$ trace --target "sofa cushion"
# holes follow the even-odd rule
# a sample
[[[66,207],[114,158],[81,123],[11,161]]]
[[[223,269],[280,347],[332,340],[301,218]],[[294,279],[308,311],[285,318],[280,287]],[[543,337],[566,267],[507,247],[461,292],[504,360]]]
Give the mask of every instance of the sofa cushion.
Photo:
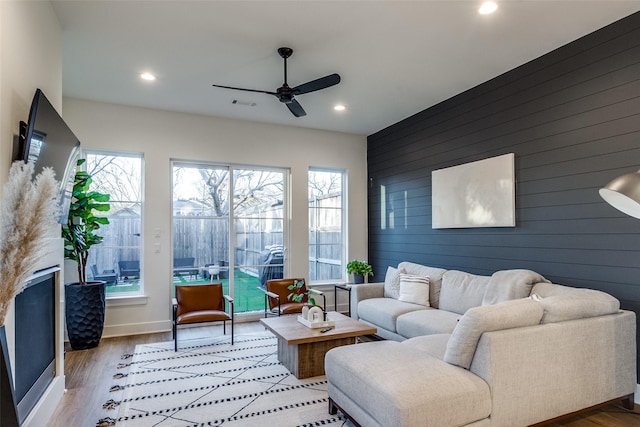
[[[420,336],[403,341],[401,345],[406,345],[419,350],[443,361],[447,343],[452,334],[434,334],[430,335]]]
[[[376,425],[388,427],[407,426],[463,426],[488,417],[491,411],[491,395],[488,384],[477,375],[448,364],[417,349],[395,342],[383,341],[338,347],[326,352],[325,363],[329,397],[345,395],[377,421]]]
[[[591,289],[575,288],[549,283],[539,283],[532,290],[532,298],[539,301],[542,305],[544,309],[544,313],[541,323],[551,323],[618,313],[620,306],[619,300],[607,293]]]
[[[521,327],[539,324],[543,314],[542,304],[529,298],[501,302],[494,305],[482,306],[469,309],[459,321],[448,342],[444,358],[446,362],[468,369],[471,365],[478,341],[483,333],[494,331]]]
[[[525,298],[530,296],[532,287],[537,283],[542,282],[548,282],[544,277],[534,271],[521,269],[514,269],[510,270],[504,270],[495,272],[491,277],[489,281],[482,301],[482,305],[489,305],[509,300]]]
[[[405,273],[404,269],[397,269],[393,267],[389,266],[386,273],[384,283],[384,297],[398,299],[399,294],[400,280],[400,273]]]
[[[373,298],[361,301],[358,305],[358,317],[372,324],[388,330],[392,332],[396,332],[396,319],[403,314],[418,310],[426,310],[427,308],[423,306],[400,301],[390,298]]]
[[[429,277],[418,276],[400,273],[399,293],[398,300],[400,301],[407,302],[424,306],[429,308]]]
[[[480,306],[490,278],[489,276],[480,276],[460,271],[450,270],[443,274],[439,309],[463,314],[470,308]]]
[[[440,291],[442,282],[443,275],[447,270],[440,268],[426,266],[409,262],[402,262],[398,264],[398,269],[404,269],[407,274],[429,277],[430,284],[429,289],[430,294],[429,298],[431,307],[439,308]]]
[[[407,338],[411,338],[425,335],[446,333],[448,334],[452,333],[462,315],[455,313],[446,311],[439,309],[429,309],[425,310],[416,311],[404,314],[399,317],[396,322],[396,329],[399,334]]]

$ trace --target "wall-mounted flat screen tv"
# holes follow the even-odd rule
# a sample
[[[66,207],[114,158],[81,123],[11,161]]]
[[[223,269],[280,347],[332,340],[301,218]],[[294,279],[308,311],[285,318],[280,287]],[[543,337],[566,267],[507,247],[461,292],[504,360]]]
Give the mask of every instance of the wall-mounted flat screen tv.
[[[23,159],[34,164],[34,175],[40,173],[44,167],[52,167],[57,179],[60,183],[59,198],[61,204],[60,215],[58,222],[66,224],[72,193],[77,159],[79,154],[80,142],[46,97],[41,89],[37,89],[34,96],[30,111],[28,123],[22,129],[21,142],[23,146]]]

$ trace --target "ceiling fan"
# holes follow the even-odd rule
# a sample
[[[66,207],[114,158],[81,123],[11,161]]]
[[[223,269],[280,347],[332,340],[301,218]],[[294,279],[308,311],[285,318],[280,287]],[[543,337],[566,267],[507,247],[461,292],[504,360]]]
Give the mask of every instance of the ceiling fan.
[[[293,53],[293,49],[286,47],[282,47],[276,50],[284,61],[284,84],[275,91],[269,91],[243,88],[219,85],[211,85],[215,87],[268,94],[277,97],[280,102],[284,103],[295,117],[301,117],[306,115],[306,112],[294,97],[300,95],[324,89],[335,85],[340,82],[340,76],[335,73],[297,86],[292,88],[287,84],[287,60]]]

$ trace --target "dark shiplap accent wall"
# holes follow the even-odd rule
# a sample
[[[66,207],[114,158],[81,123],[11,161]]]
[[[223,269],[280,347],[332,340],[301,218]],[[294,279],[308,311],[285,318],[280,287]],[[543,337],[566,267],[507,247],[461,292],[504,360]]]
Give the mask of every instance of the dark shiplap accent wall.
[[[626,216],[608,205],[599,197],[598,190],[614,177],[640,169],[640,16],[639,12],[374,134],[368,137],[369,203],[369,261],[374,267],[376,281],[384,281],[385,267],[406,260],[423,264],[487,275],[501,269],[524,268],[535,270],[556,283],[603,290],[619,298],[624,307],[640,312],[640,220]],[[431,171],[503,154],[515,152],[516,174],[516,228],[431,229]],[[386,190],[385,207],[381,207],[381,186]],[[383,214],[388,226],[381,228]],[[388,227],[392,216],[394,228]]]

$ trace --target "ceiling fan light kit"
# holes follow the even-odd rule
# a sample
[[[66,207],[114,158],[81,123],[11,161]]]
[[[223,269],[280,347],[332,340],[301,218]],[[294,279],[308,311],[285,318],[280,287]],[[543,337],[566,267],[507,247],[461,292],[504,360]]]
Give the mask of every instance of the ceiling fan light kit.
[[[306,115],[305,110],[295,98],[296,95],[300,95],[324,89],[335,85],[340,82],[340,76],[336,73],[302,84],[292,88],[288,85],[287,64],[287,60],[293,53],[293,49],[286,47],[281,47],[276,50],[284,62],[284,83],[274,91],[269,91],[236,87],[212,84],[212,86],[221,88],[267,94],[275,96],[282,103],[284,103],[295,117],[301,117]]]

